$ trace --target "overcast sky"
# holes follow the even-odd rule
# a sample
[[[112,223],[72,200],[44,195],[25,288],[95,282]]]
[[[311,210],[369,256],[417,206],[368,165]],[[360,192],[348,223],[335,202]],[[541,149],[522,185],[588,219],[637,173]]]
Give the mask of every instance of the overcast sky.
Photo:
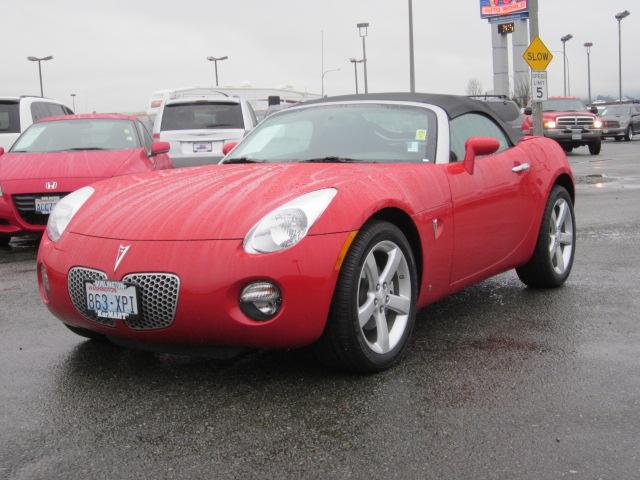
[[[45,95],[70,102],[70,92],[78,93],[77,111],[144,111],[153,90],[186,86],[210,86],[213,81],[213,66],[204,59],[209,55],[231,57],[220,65],[220,84],[227,86],[281,87],[287,84],[297,89],[320,93],[321,83],[321,33],[324,29],[325,69],[341,68],[325,77],[325,90],[330,95],[354,92],[353,68],[347,58],[361,56],[361,44],[355,24],[366,20],[371,23],[367,44],[370,92],[408,90],[408,61],[407,2],[403,0],[107,0],[0,0],[3,46],[0,50],[0,95],[39,94],[37,65],[26,60],[27,55],[56,57],[43,65]],[[592,89],[595,94],[617,94],[617,24],[613,14],[628,8],[633,14],[623,21],[623,83],[625,92],[640,94],[640,64],[637,51],[640,41],[640,7],[638,0],[540,0],[540,35],[551,50],[561,50],[560,36],[571,32],[575,38],[567,44],[572,94],[587,96],[585,41],[592,41]],[[492,88],[491,32],[488,23],[479,18],[479,0],[414,0],[417,91],[464,94],[470,77],[479,79],[487,91]],[[550,94],[562,94],[562,56],[557,54],[549,69]]]

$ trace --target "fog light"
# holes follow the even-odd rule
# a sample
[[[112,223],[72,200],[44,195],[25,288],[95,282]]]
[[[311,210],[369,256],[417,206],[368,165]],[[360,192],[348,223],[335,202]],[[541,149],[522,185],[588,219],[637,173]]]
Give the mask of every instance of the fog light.
[[[253,320],[261,321],[265,321],[273,318],[279,310],[281,303],[281,295],[277,286],[269,282],[261,281],[248,284],[242,291],[240,297],[240,306],[243,313]]]
[[[44,264],[40,264],[40,270],[43,288],[47,299],[50,291],[50,285],[46,268]]]

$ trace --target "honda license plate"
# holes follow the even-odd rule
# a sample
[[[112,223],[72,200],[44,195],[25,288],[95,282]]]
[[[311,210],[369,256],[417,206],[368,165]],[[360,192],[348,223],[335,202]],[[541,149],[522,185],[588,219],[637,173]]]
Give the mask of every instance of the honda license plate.
[[[212,152],[212,143],[210,142],[200,142],[198,143],[194,143],[193,146],[193,152],[196,153],[208,153]]]
[[[125,320],[136,318],[139,314],[137,287],[132,284],[115,281],[102,280],[85,281],[86,304],[88,312],[100,318],[105,318],[117,320]]]
[[[44,196],[46,197],[35,198],[35,213],[42,214],[46,215],[50,214],[53,209],[57,204],[61,198],[60,196]]]

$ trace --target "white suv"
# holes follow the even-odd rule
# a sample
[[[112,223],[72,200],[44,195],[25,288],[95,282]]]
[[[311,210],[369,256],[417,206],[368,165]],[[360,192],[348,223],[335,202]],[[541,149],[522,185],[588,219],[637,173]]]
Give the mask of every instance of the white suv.
[[[74,113],[69,107],[62,103],[57,101],[45,98],[25,96],[23,97],[0,97],[0,147],[8,151],[20,134],[33,123],[42,118],[63,115],[70,115]]]
[[[216,163],[223,157],[223,148],[225,143],[242,139],[244,135],[255,127],[257,123],[255,112],[249,103],[244,99],[212,90],[210,94],[201,93],[195,94],[177,93],[163,103],[155,119],[153,133],[154,138],[171,143],[171,148],[169,152],[174,168]]]

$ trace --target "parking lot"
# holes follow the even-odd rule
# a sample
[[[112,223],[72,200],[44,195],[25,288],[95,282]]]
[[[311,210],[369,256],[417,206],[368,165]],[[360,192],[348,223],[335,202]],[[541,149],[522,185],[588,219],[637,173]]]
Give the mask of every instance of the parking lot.
[[[569,155],[578,183],[576,208],[578,240],[574,271],[565,287],[554,292],[525,289],[513,271],[483,282],[421,311],[410,347],[398,367],[372,376],[349,375],[321,368],[305,351],[252,352],[229,362],[148,353],[82,340],[66,330],[40,303],[35,278],[36,241],[21,239],[0,254],[0,479],[129,478],[129,472],[143,472],[147,478],[399,478],[625,479],[640,478],[640,395],[640,327],[638,323],[640,262],[640,143],[605,142],[600,156],[590,156],[584,147]]]

